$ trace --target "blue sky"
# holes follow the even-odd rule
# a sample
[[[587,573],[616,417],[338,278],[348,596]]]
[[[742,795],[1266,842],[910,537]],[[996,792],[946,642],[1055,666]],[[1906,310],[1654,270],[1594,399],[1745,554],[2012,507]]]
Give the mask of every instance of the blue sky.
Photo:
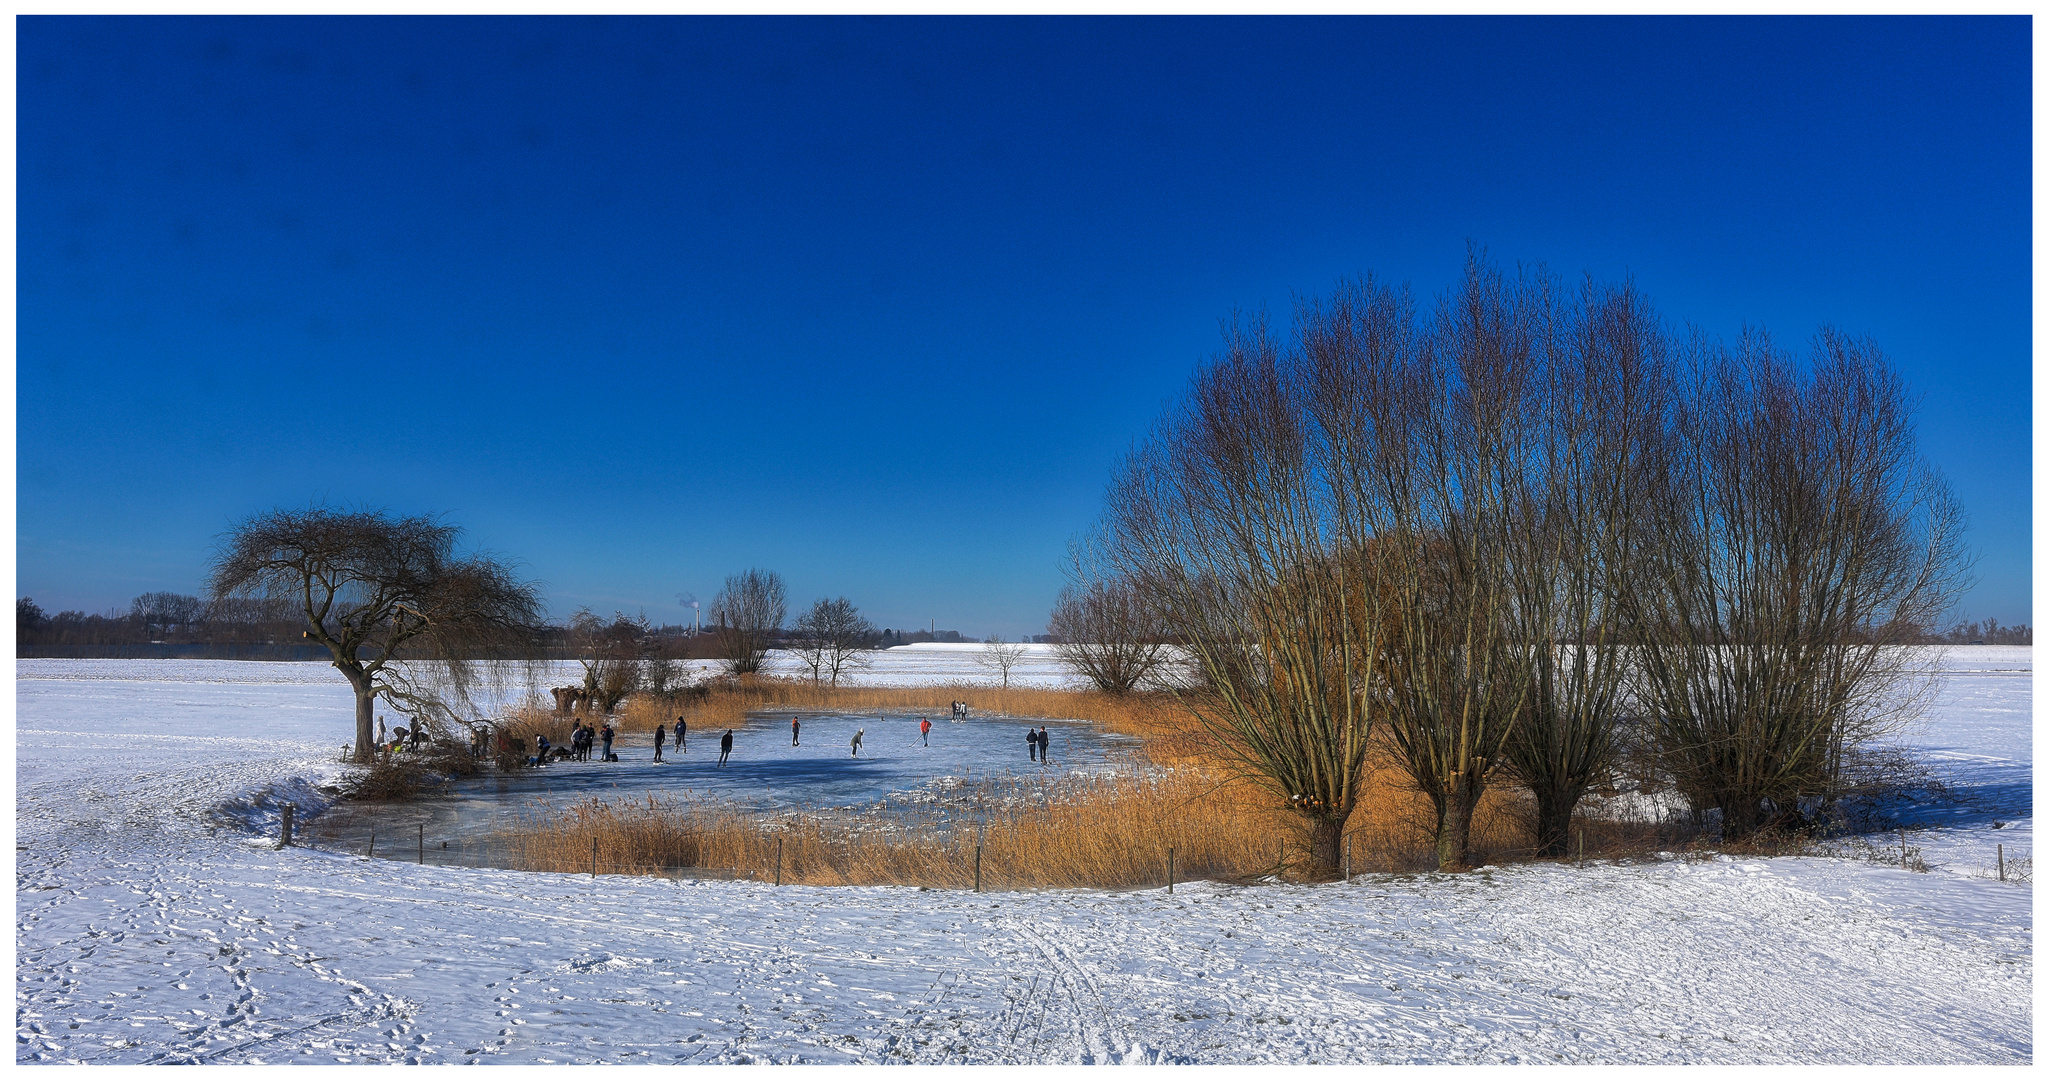
[[[1499,260],[1637,282],[1667,318],[1731,338],[1749,323],[1800,349],[1822,323],[1874,337],[1921,396],[1920,440],[1969,508],[1979,581],[1959,614],[2030,622],[2030,39],[2027,19],[63,19],[18,20],[18,591],[48,608],[104,609],[147,590],[198,591],[211,544],[238,517],[313,500],[440,513],[542,581],[557,617],[584,605],[680,622],[679,592],[710,599],[723,575],[756,565],[781,571],[795,605],[844,593],[880,624],[1015,635],[1041,630],[1067,538],[1094,518],[1111,466],[1218,343],[1218,320],[1237,309],[1274,311],[1366,270],[1432,295],[1453,283],[1470,240]]]

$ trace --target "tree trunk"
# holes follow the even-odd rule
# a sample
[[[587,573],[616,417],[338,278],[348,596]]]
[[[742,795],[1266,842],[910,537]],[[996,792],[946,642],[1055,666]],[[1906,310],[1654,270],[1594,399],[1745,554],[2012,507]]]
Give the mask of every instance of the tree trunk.
[[[1726,842],[1745,839],[1758,832],[1764,825],[1764,814],[1761,804],[1761,798],[1753,793],[1729,795],[1718,801],[1722,814],[1722,840]]]
[[[1332,880],[1340,875],[1342,820],[1333,816],[1311,818],[1308,850],[1310,880]]]
[[[1461,775],[1445,798],[1437,835],[1438,870],[1446,872],[1456,872],[1469,869],[1471,818],[1484,786],[1468,775]]]
[[[375,759],[375,732],[374,725],[375,691],[373,683],[368,677],[345,672],[349,678],[355,693],[356,737],[353,763],[364,765],[372,764]]]
[[[1548,858],[1561,858],[1570,854],[1570,830],[1572,815],[1583,793],[1580,789],[1569,792],[1554,788],[1544,788],[1533,791],[1537,802],[1536,821],[1537,856]]]

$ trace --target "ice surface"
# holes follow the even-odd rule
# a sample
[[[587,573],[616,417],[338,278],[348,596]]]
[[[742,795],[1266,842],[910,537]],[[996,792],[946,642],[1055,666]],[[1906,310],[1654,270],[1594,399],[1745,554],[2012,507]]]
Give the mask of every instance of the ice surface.
[[[1928,726],[1912,735],[1967,806],[1914,836],[1944,872],[1921,874],[1839,859],[1672,859],[1632,865],[1502,867],[1456,877],[1373,878],[1319,887],[1184,884],[1175,891],[978,894],[897,888],[829,889],[425,867],[271,846],[253,831],[272,830],[281,800],[314,810],[352,724],[348,689],[325,665],[184,661],[17,661],[17,1060],[27,1062],[1157,1062],[2024,1062],[2032,1060],[2032,888],[1976,877],[1980,844],[2031,838],[2031,651],[1959,648],[1940,658],[1951,675]],[[987,681],[962,648],[923,648],[877,665],[869,681]]]

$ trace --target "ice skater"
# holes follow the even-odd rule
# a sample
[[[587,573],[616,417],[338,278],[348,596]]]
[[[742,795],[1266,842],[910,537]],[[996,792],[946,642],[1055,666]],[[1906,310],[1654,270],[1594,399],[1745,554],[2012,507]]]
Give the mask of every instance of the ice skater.
[[[1037,733],[1032,729],[1027,727],[1027,739],[1029,760],[1036,761],[1038,757],[1039,745]]]
[[[921,720],[920,728],[923,745],[929,747],[929,733],[931,729],[929,718]]]
[[[654,763],[663,763],[662,753],[664,744],[667,738],[667,732],[663,726],[658,724],[654,734],[653,744],[654,748]]]
[[[799,741],[800,725],[799,718],[793,715],[791,722],[792,742],[793,747],[800,745]]]
[[[686,725],[684,716],[680,715],[676,718],[674,729],[674,746],[679,751],[686,751],[685,741]]]
[[[851,742],[852,756],[857,757],[862,746],[863,736],[866,729],[859,729],[852,737]]]
[[[1037,733],[1037,741],[1039,762],[1043,765],[1050,762],[1050,737],[1045,727],[1042,724]]]
[[[732,729],[727,729],[720,742],[720,755],[718,767],[722,767],[726,764],[731,752],[733,744],[733,736]]]

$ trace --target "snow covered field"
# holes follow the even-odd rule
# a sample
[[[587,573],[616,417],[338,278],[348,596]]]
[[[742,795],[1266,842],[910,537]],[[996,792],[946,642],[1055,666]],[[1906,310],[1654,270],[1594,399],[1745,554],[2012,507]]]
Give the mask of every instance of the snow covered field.
[[[843,1062],[2031,1062],[2032,887],[1989,880],[1994,843],[2032,854],[2031,649],[1955,648],[1941,661],[1950,674],[1930,724],[1910,737],[1953,791],[1954,802],[1921,811],[1927,830],[1910,834],[1934,867],[1924,875],[1847,860],[1789,859],[1494,868],[1459,877],[1370,878],[1318,887],[1183,885],[1175,891],[984,894],[546,875],[428,866],[271,847],[251,830],[273,830],[277,797],[312,807],[352,722],[346,685],[325,665],[184,661],[17,661],[17,1060],[27,1062]],[[863,682],[986,681],[965,648],[891,650]],[[1048,661],[1027,676],[1041,686],[1066,680]]]

